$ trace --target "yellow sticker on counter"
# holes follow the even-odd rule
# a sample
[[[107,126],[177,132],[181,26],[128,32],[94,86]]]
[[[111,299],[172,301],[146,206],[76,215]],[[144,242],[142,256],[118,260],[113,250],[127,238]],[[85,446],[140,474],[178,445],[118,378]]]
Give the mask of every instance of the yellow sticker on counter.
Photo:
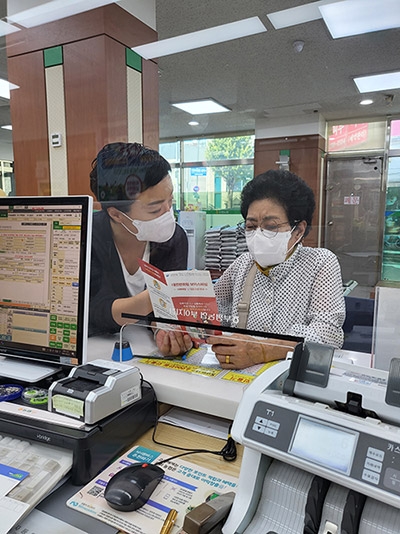
[[[52,402],[53,408],[58,412],[76,417],[83,417],[84,413],[84,401],[76,399],[59,394],[52,396]]]

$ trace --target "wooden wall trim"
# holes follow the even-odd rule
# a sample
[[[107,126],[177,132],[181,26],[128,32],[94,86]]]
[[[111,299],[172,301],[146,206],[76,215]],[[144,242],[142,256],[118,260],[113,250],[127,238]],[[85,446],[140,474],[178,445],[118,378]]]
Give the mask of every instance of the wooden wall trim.
[[[325,151],[326,147],[326,142],[325,138],[319,135],[306,135],[302,136],[293,136],[277,138],[271,138],[255,139],[255,150],[276,150],[302,148],[312,148],[317,147],[321,150]]]
[[[143,144],[156,150],[159,150],[159,95],[158,66],[155,62],[148,60],[143,60],[142,65],[142,90],[143,130]]]
[[[16,181],[16,195],[50,195],[50,189],[49,148],[48,144],[47,115],[45,93],[45,81],[43,61],[43,54],[39,51],[22,56],[10,58],[8,62],[8,78],[20,87],[11,91],[10,103],[11,119],[13,126],[13,137],[14,169]]]
[[[89,176],[92,161],[103,146],[109,142],[122,141],[127,142],[127,99],[125,57],[125,47],[106,36],[100,36],[77,43],[68,44],[64,48],[64,62],[67,150],[69,185],[69,194],[90,193]]]

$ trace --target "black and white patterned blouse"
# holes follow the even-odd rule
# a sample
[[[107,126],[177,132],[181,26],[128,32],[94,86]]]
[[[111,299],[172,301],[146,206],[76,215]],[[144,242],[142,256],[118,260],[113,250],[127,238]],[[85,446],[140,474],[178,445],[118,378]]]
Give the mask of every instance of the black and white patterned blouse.
[[[269,275],[265,275],[258,268],[254,281],[247,324],[248,329],[303,337],[305,340],[329,344],[340,348],[343,343],[343,332],[342,327],[345,317],[345,307],[340,266],[336,256],[329,249],[305,247],[299,244],[289,259],[271,269]],[[242,297],[243,288],[253,262],[249,253],[244,253],[231,264],[214,286],[220,312],[224,325],[235,326],[238,320],[237,307]]]

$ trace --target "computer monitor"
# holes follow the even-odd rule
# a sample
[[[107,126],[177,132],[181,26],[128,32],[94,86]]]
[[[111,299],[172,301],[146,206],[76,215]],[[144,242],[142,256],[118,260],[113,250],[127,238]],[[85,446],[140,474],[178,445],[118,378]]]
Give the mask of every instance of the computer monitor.
[[[0,376],[13,376],[4,371],[5,363],[12,357],[20,360],[47,363],[51,367],[71,367],[84,363],[86,358],[92,213],[92,198],[88,196],[69,196],[65,197],[0,197],[0,356],[8,358],[1,358]]]

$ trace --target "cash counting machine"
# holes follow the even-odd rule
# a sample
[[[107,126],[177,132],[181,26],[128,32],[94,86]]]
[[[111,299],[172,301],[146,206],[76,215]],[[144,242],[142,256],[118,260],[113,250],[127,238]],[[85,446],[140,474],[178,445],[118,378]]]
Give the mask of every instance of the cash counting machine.
[[[333,361],[334,348],[310,343],[296,345],[292,361],[282,361],[264,372],[245,390],[232,427],[232,437],[244,446],[238,491],[229,515],[222,529],[223,534],[355,534],[400,533],[400,360],[394,359],[389,372]]]

